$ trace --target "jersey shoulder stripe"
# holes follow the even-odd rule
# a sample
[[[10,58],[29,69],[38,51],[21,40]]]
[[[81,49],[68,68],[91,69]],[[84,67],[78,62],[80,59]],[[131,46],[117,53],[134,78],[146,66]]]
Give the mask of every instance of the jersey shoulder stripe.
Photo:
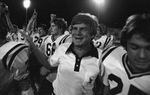
[[[12,56],[8,64],[8,69],[10,69],[13,63],[13,61],[19,52],[26,48],[28,48],[28,46],[24,46],[20,48],[12,55]]]
[[[109,37],[107,37],[105,41],[103,49],[104,48],[106,48],[106,47],[110,41],[112,39]]]
[[[10,68],[13,61],[13,60],[19,52],[25,48],[29,47],[28,46],[22,43],[20,43],[18,44],[13,47],[6,53],[2,59],[3,64],[6,69],[9,69]],[[9,56],[11,53],[14,53],[11,57],[9,62],[7,61]],[[11,61],[12,61],[12,62],[11,63]]]
[[[59,43],[59,45],[65,42],[66,40],[70,35],[68,34],[64,36]]]
[[[47,36],[45,37],[43,42],[45,42],[45,39],[46,41],[49,36]]]
[[[102,55],[102,63],[108,55],[114,50],[118,47],[115,46],[110,46],[112,47],[109,47],[103,50]]]
[[[12,48],[6,53],[2,59],[3,64],[6,69],[7,69],[6,61],[8,56],[12,51],[18,47],[24,45],[22,44],[18,44]]]

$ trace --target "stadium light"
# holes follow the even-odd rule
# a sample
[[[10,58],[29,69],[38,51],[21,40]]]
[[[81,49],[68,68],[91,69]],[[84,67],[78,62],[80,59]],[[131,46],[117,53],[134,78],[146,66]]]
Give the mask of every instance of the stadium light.
[[[26,24],[27,22],[27,17],[28,19],[27,14],[28,8],[29,8],[31,3],[30,0],[24,0],[23,3],[24,6],[26,10]]]
[[[104,6],[105,0],[95,0],[93,1],[97,4],[98,8],[98,20],[99,18],[99,14],[100,10],[103,10]]]
[[[95,0],[95,2],[99,5],[104,4],[104,0]]]

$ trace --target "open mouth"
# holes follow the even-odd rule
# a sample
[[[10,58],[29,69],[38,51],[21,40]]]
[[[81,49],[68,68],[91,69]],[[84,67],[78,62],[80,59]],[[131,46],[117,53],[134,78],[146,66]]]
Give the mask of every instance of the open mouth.
[[[75,37],[76,42],[77,41],[80,41],[84,39],[80,37]]]

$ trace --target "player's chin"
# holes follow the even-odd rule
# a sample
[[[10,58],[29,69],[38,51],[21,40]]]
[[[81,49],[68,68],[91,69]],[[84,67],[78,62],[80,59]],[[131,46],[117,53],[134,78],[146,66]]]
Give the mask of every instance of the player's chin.
[[[148,70],[150,71],[150,64],[146,63],[135,63],[135,67],[139,69],[139,70],[144,72]]]
[[[78,41],[74,41],[74,45],[77,46],[82,46],[83,43]]]

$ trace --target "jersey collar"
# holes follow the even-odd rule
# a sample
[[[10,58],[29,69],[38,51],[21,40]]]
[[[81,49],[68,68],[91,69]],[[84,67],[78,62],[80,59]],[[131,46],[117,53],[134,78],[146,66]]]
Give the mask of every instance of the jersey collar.
[[[98,55],[98,51],[96,47],[93,47],[95,46],[91,43],[92,44],[92,48],[84,55],[84,57],[89,56],[90,56],[94,57],[99,58]],[[73,49],[74,45],[72,42],[71,44],[68,49],[67,48],[66,54],[71,53],[75,54],[76,55],[77,55],[74,51]]]
[[[139,77],[147,75],[150,75],[150,70],[149,72],[137,73],[133,72],[133,71],[129,65],[128,60],[127,54],[128,53],[124,54],[122,59],[123,63],[123,65],[127,73],[129,79],[136,78],[134,77]]]

